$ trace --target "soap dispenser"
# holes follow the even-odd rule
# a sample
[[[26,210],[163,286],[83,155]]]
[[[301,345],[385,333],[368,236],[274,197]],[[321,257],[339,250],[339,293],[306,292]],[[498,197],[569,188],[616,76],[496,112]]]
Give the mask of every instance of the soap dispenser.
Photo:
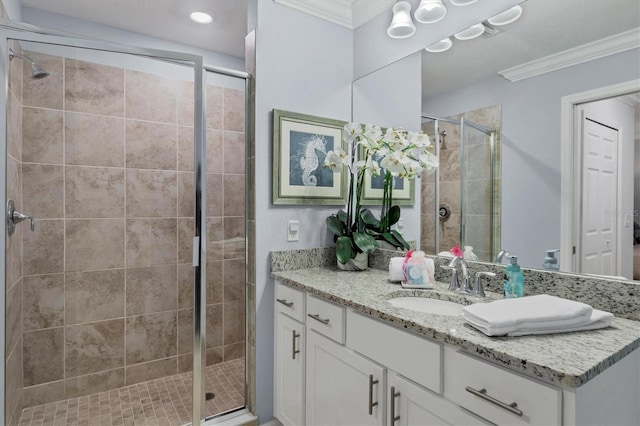
[[[524,277],[519,265],[517,263],[518,258],[515,256],[510,256],[510,263],[506,266],[503,286],[504,288],[504,297],[507,298],[524,297]]]
[[[555,258],[555,253],[560,251],[558,250],[560,249],[555,249],[551,250],[546,250],[546,256],[544,260],[543,267],[544,269],[551,270],[559,270],[559,266],[556,256]]]

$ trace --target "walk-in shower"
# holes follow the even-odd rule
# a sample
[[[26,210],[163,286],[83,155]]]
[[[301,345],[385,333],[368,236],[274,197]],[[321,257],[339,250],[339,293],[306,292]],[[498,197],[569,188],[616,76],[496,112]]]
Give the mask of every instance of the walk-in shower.
[[[422,130],[434,137],[440,162],[440,166],[436,174],[422,176],[421,235],[421,248],[428,253],[437,253],[450,250],[454,246],[472,246],[474,252],[480,260],[491,261],[497,252],[500,239],[500,174],[499,149],[500,107],[491,107],[447,118],[426,115],[422,116]]]
[[[100,424],[162,424],[177,426],[240,409],[246,406],[246,261],[245,190],[246,74],[204,67],[200,56],[102,44],[97,42],[19,31],[6,27],[1,30],[13,60],[7,61],[6,172],[6,198],[13,200],[15,210],[34,219],[35,226],[16,221],[14,233],[6,235],[6,360],[5,425],[81,424],[90,419]]]

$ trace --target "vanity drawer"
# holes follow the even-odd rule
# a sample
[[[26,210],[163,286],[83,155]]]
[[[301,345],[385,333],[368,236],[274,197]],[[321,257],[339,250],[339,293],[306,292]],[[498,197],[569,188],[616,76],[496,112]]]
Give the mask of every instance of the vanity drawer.
[[[562,416],[562,390],[553,387],[475,358],[449,347],[445,347],[444,396],[474,413],[496,424],[523,425],[560,425]]]
[[[306,302],[307,310],[307,319],[306,323],[308,328],[314,330],[339,343],[344,344],[345,338],[345,308],[339,306],[311,295],[307,294]]]
[[[305,319],[305,308],[304,303],[305,301],[304,292],[287,286],[279,282],[276,282],[276,311],[284,314],[304,323]]]
[[[367,317],[352,311],[347,311],[347,346],[352,349],[391,369],[438,394],[442,393],[442,345],[401,329]]]

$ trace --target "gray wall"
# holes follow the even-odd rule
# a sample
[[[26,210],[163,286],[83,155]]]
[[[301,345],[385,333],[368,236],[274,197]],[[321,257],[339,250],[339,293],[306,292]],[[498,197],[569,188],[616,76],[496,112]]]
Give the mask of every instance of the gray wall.
[[[256,331],[256,411],[260,422],[269,421],[273,415],[273,392],[274,282],[269,273],[269,251],[334,245],[325,225],[325,218],[336,211],[340,206],[273,206],[271,201],[272,151],[272,109],[278,109],[349,121],[351,117],[352,45],[352,31],[271,1],[257,1],[256,86],[255,96],[256,184]],[[297,219],[300,223],[300,241],[291,243],[287,242],[286,233],[288,219]]]
[[[640,48],[628,51],[513,83],[498,77],[454,91],[423,100],[423,110],[442,116],[446,116],[495,104],[502,104],[502,245],[514,255],[520,256],[523,264],[538,267],[543,262],[545,249],[560,248],[560,136],[560,103],[561,97],[640,78]]]

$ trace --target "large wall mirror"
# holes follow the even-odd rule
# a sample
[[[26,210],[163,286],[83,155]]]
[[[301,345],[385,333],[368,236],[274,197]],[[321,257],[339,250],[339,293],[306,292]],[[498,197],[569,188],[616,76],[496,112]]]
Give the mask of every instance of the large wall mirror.
[[[459,159],[488,156],[487,167],[493,163],[492,182],[478,190],[468,185],[453,193],[454,203],[467,207],[467,213],[482,210],[473,202],[486,202],[486,191],[490,191],[492,210],[483,207],[482,215],[491,211],[492,227],[486,238],[494,238],[490,245],[477,240],[483,260],[495,261],[495,256],[502,248],[519,257],[522,266],[541,269],[547,250],[564,249],[557,255],[561,270],[640,279],[640,240],[633,224],[640,223],[640,77],[640,3],[635,0],[529,0],[522,3],[523,13],[519,20],[503,27],[491,26],[479,38],[464,41],[451,37],[454,46],[441,54],[422,51],[422,125],[441,148],[443,141],[450,154],[466,143],[454,141],[460,126],[434,128],[433,117],[456,121],[465,120],[497,132],[484,143],[495,145],[474,155],[469,142]],[[443,228],[433,204],[441,201],[442,185],[437,191],[422,191],[423,198],[421,220],[431,221],[421,224],[422,238],[428,237],[427,228]],[[447,250],[458,234],[458,243],[464,243],[473,219],[466,221],[466,230],[456,223],[449,235],[440,234],[440,246],[428,245],[435,252]],[[440,177],[454,166],[447,163],[441,169]],[[443,0],[453,14],[456,7]]]

